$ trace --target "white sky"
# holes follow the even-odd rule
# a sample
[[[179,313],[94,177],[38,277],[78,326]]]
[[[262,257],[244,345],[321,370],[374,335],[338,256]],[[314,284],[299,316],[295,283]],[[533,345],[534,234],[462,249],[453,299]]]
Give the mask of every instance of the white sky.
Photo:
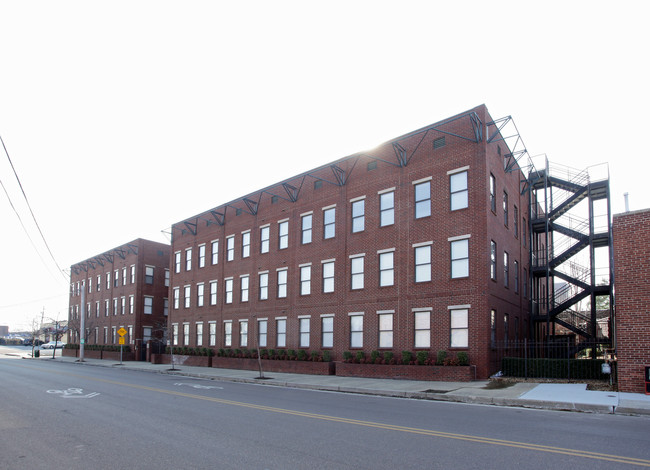
[[[0,0],[0,131],[40,227],[60,267],[67,270],[72,264],[139,237],[168,243],[161,231],[178,221],[304,171],[376,145],[407,132],[485,103],[494,118],[512,115],[530,155],[546,153],[551,161],[580,168],[609,161],[613,213],[624,211],[623,192],[629,191],[631,210],[650,208],[648,148],[647,142],[650,74],[648,64],[650,3],[643,1],[508,2],[362,1],[67,1]],[[29,242],[3,190],[0,194],[0,323],[13,331],[27,328],[34,318],[67,318],[68,284],[50,258],[31,219],[4,152],[0,148],[0,177],[37,248]]]

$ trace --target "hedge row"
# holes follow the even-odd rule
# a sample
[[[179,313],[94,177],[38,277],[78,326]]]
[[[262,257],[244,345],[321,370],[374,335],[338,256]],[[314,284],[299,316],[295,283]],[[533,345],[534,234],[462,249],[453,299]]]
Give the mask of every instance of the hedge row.
[[[506,376],[517,377],[540,378],[565,379],[588,379],[605,380],[610,376],[601,372],[601,366],[605,361],[601,359],[536,359],[514,358],[507,357],[502,359],[502,373]]]

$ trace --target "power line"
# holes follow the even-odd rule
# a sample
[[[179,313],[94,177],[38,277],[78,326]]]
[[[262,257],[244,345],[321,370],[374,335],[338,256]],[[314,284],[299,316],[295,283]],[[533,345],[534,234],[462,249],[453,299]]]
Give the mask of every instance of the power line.
[[[4,142],[4,141],[0,135],[0,142],[1,142],[5,153],[24,198],[33,220],[37,228],[43,242],[52,260],[58,269],[58,272],[64,277],[66,284],[69,280],[63,275],[63,271],[56,260],[51,250],[37,221],[28,199],[22,185]],[[27,230],[14,206],[3,183],[2,186],[10,202],[11,206],[18,217],[22,226],[35,249],[36,248]],[[41,256],[41,260],[44,261]]]

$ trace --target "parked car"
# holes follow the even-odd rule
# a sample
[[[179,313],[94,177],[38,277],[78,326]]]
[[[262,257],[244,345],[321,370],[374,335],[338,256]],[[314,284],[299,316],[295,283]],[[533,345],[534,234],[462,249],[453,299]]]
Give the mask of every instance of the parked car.
[[[65,345],[65,343],[59,342],[50,342],[43,344],[41,347],[41,349],[48,349],[63,348]]]

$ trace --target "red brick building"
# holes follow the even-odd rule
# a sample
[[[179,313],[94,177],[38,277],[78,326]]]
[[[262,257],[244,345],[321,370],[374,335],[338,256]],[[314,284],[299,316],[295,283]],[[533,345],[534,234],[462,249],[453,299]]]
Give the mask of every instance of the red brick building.
[[[172,225],[171,304],[169,320],[174,345],[195,347],[327,350],[339,361],[344,351],[393,351],[398,358],[402,351],[428,351],[434,358],[438,351],[467,352],[479,378],[498,370],[497,364],[490,365],[493,342],[525,337],[529,328],[526,271],[529,255],[525,240],[527,201],[520,191],[521,171],[510,168],[511,154],[503,139],[487,139],[498,131],[484,105],[394,139],[369,152],[354,154],[227,203]]]
[[[650,209],[618,214],[613,217],[613,239],[616,292],[615,290],[616,348],[618,363],[618,381],[619,391],[637,393],[645,393],[644,378],[644,367],[650,365]]]
[[[82,310],[82,291],[85,287],[85,314],[86,344],[118,344],[119,336],[116,332],[122,327],[128,332],[125,336],[126,344],[130,344],[140,359],[144,354],[142,346],[153,336],[162,334],[167,323],[170,247],[169,245],[142,239],[137,239],[75,264],[71,266],[71,280],[69,310],[69,342],[78,344],[80,340],[80,317]]]

